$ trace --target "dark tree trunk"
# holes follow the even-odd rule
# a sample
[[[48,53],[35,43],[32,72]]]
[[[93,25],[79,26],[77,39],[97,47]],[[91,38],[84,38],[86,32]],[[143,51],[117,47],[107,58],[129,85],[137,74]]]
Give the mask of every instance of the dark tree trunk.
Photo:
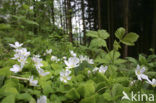
[[[126,30],[126,33],[128,33],[128,20],[129,6],[129,0],[122,0],[125,2],[123,4],[125,9],[124,10],[124,26]],[[124,51],[123,54],[124,52],[123,57],[127,57],[128,55],[128,46],[125,45],[124,47]]]
[[[65,0],[63,1],[64,7],[64,27],[66,33],[68,29],[67,28],[67,0]]]
[[[110,34],[109,43],[109,49],[112,49],[112,47],[114,39],[114,2],[113,1],[115,0],[107,0],[108,7],[107,10],[108,8],[107,14],[108,12],[108,30]]]
[[[156,36],[156,0],[154,0],[153,8],[154,6],[153,15],[153,25],[152,30],[153,28],[152,33],[152,48],[156,50],[156,40],[155,42]]]
[[[60,12],[59,10],[60,14],[60,17],[61,27],[63,27],[63,23],[62,14],[62,5],[61,7],[62,3],[60,0],[59,4],[60,2]]]
[[[98,6],[97,4],[98,8],[98,29],[101,29],[101,0],[97,0],[98,4],[97,2]]]
[[[36,21],[37,14],[36,11],[36,2],[37,1],[33,0],[33,4],[34,10],[33,8],[34,14],[34,21]],[[35,25],[33,29],[35,35],[36,33],[37,35],[37,27]]]
[[[81,0],[82,15],[83,25],[83,32],[84,36],[83,40],[84,42],[84,46],[86,43],[86,31],[85,18],[85,11],[84,4],[84,0]],[[80,39],[81,39],[81,38],[80,37]]]
[[[110,34],[111,35],[111,24],[110,26],[111,21],[110,16],[111,18],[110,11],[111,13],[110,6],[110,0],[107,0],[107,14],[108,26],[108,31]],[[111,49],[111,37],[110,37],[108,41],[109,42],[108,46],[109,44],[109,49]]]
[[[52,21],[54,25],[55,23],[55,19],[54,15],[55,17],[54,8],[54,0],[52,0],[51,10],[52,16]]]
[[[67,12],[67,23],[69,36],[69,41],[72,42],[73,42],[72,28],[72,21],[71,8],[71,0],[67,0],[67,9],[68,7]]]

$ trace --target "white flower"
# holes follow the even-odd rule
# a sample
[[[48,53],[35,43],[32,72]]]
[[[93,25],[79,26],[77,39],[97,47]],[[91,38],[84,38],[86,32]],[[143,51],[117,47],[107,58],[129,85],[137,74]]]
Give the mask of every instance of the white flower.
[[[14,58],[11,59],[17,59],[21,57],[21,56],[26,57],[28,57],[30,55],[30,51],[29,53],[26,48],[19,48],[21,49],[16,49],[14,50],[15,52]]]
[[[38,57],[40,57],[40,55],[34,55],[32,58],[33,62],[34,61],[36,69],[37,68],[39,68],[43,66],[42,61],[42,59]]]
[[[68,58],[64,56],[63,59],[66,60]]]
[[[26,62],[27,63],[26,59],[27,60],[28,59],[24,57],[20,57],[18,60],[18,62],[22,63],[21,64],[21,68],[23,68]]]
[[[97,67],[96,66],[93,70],[94,73],[98,71],[98,72],[103,73],[105,73],[107,71],[108,67],[109,66],[105,66],[105,68],[102,64],[99,68]]]
[[[34,0],[39,2],[41,1],[39,0]]]
[[[9,44],[10,46],[17,49],[18,48],[22,46],[23,44],[22,43],[20,44],[19,42],[15,42],[15,44]]]
[[[59,59],[55,56],[51,56],[51,61],[56,61],[56,62],[61,60]]]
[[[35,7],[31,6],[29,8],[30,10],[34,10],[32,9]]]
[[[79,57],[80,61],[80,63],[81,63],[86,60],[87,56],[80,55]]]
[[[42,59],[40,59],[40,55],[34,55],[32,58],[32,60],[36,63],[42,62]]]
[[[26,63],[28,62],[26,61],[29,55],[30,55],[30,51],[29,53],[26,48],[22,48],[20,47],[24,44],[20,44],[19,42],[15,42],[15,44],[9,44],[11,47],[15,48],[14,53],[15,51],[14,57],[10,59],[14,59],[18,61],[19,63],[20,61],[20,66],[18,65],[14,65],[14,67],[9,70],[16,72],[17,72],[21,71],[25,64]]]
[[[76,53],[73,53],[75,52],[71,50],[70,52],[71,56],[76,57]]]
[[[89,59],[89,57],[86,61],[90,64],[94,64],[93,59]]]
[[[37,103],[47,103],[47,97],[43,95],[44,96],[39,96],[41,97],[37,99]]]
[[[135,73],[137,76],[138,80],[141,80],[142,82],[142,79],[149,80],[147,75],[143,74],[145,71],[145,67],[143,67],[141,68],[138,64],[137,67],[135,71]]]
[[[40,76],[45,76],[49,74],[51,72],[46,72],[41,68],[37,68],[37,70]]]
[[[52,53],[52,49],[47,50],[49,49],[47,49],[46,52],[47,54],[51,54]]]
[[[22,49],[17,49],[19,53],[20,54],[25,57],[28,57],[30,55],[30,51],[29,53],[26,48],[20,48]]]
[[[65,68],[71,69],[69,68],[74,68],[79,66],[79,59],[76,57],[71,57],[67,60],[64,60],[65,63],[67,67]]]
[[[130,82],[130,86],[133,86],[136,82],[136,80],[134,80]]]
[[[34,80],[32,75],[29,80],[30,85],[33,86],[37,86],[38,80]]]
[[[105,66],[105,68],[102,64],[99,69],[100,74],[101,73],[105,73],[107,71],[108,67],[109,66]]]
[[[81,55],[79,56],[80,62],[81,63],[84,61],[86,61],[90,64],[94,64],[93,59],[89,59],[89,57]]]
[[[15,73],[22,71],[22,68],[18,65],[17,64],[13,65],[13,68],[10,68],[10,72],[11,71]]]
[[[22,69],[25,64],[27,59],[30,54],[30,52],[28,52],[26,48],[19,48],[14,50],[15,52],[14,57],[11,59],[19,60],[17,61],[21,63],[21,67]]]
[[[71,80],[71,77],[69,76],[71,73],[71,71],[67,69],[65,71],[64,69],[61,73],[60,71],[60,81],[65,82],[63,83],[67,83],[68,80]]]
[[[154,87],[156,87],[156,79],[152,79],[152,81],[149,80],[146,82],[150,84]]]
[[[98,71],[100,69],[96,67],[93,69],[93,71],[94,73]]]
[[[88,70],[88,75],[92,73],[90,72],[92,71]]]

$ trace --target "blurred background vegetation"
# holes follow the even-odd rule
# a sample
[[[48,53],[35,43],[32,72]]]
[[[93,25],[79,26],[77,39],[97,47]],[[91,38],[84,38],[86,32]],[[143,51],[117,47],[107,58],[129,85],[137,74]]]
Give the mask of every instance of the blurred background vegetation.
[[[115,30],[119,27],[124,27],[126,30],[126,32],[136,32],[140,37],[138,41],[134,47],[128,47],[123,45],[124,48],[121,51],[123,57],[129,56],[136,57],[140,53],[149,54],[151,50],[153,53],[156,48],[156,28],[155,30],[156,24],[156,0],[0,0],[0,59],[4,59],[4,56],[9,55],[8,43],[12,43],[16,41],[22,42],[28,45],[26,46],[35,49],[30,52],[37,53],[43,53],[44,50],[48,48],[59,48],[65,51],[70,49],[76,47],[80,47],[82,53],[84,48],[89,45],[91,38],[86,38],[86,32],[90,30],[106,29],[111,35],[108,41],[108,47],[111,49],[113,45],[114,38],[115,38],[114,34]],[[60,54],[61,51],[58,50],[56,54]]]

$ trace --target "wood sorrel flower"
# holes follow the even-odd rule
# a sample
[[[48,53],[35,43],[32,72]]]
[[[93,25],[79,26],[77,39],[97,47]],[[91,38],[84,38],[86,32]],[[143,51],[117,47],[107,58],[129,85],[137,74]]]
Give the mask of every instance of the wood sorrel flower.
[[[143,74],[145,71],[145,67],[142,67],[141,69],[140,65],[137,65],[137,67],[135,71],[135,73],[137,76],[138,80],[142,81],[142,79],[149,80],[147,75]]]
[[[39,96],[41,97],[37,99],[37,103],[47,103],[47,97],[43,95],[44,96]]]
[[[10,68],[10,72],[11,71],[15,73],[22,71],[22,68],[18,65],[17,64],[13,65],[13,68]]]
[[[31,86],[37,86],[38,80],[34,80],[32,75],[29,80],[30,87]]]
[[[152,85],[152,87],[156,87],[156,79],[152,79],[152,81],[149,80],[146,82]]]
[[[23,44],[22,43],[20,44],[19,42],[15,42],[15,44],[9,44],[10,46],[16,49],[21,47]]]
[[[79,58],[75,57],[71,57],[67,60],[64,60],[65,63],[67,67],[65,68],[71,69],[69,68],[74,68],[79,66]]]
[[[68,76],[72,73],[71,72],[69,69],[65,69],[67,70],[62,70],[64,71],[60,72],[60,81],[63,81],[61,82],[67,83],[68,80],[71,80],[71,76]]]

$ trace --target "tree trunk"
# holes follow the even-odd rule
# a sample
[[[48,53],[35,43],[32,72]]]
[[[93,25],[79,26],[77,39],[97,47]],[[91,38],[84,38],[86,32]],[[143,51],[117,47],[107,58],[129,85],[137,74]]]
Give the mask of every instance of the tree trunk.
[[[108,8],[107,12],[108,14],[107,13],[108,17],[107,15],[108,19],[107,18],[108,22],[108,30],[110,34],[109,43],[109,49],[110,49],[114,48],[112,47],[114,39],[114,34],[113,36],[114,32],[114,2],[113,1],[115,0],[107,0],[107,7],[108,5],[107,10]]]
[[[83,26],[83,32],[84,36],[83,40],[84,42],[84,46],[86,43],[86,31],[85,18],[85,11],[84,4],[84,0],[81,0],[81,9],[82,7],[81,11],[82,9],[82,14]],[[80,39],[81,39],[81,38],[80,37]]]
[[[96,1],[98,2],[98,6],[97,4],[98,8],[98,29],[101,29],[101,0]]]
[[[55,23],[55,19],[54,6],[54,0],[52,0],[51,10],[52,16],[52,20],[54,26]]]
[[[33,0],[33,4],[34,10],[33,8],[34,14],[34,21],[36,21],[37,14],[36,13],[36,2],[37,1]],[[37,27],[35,25],[33,28],[34,34],[37,34]]]
[[[64,12],[64,30],[66,34],[67,30],[67,0],[63,0],[64,8],[63,6],[64,10],[63,8]]]
[[[111,27],[110,23],[111,23],[110,15],[111,17],[110,12],[110,0],[107,0],[107,15],[108,27],[108,32],[110,33],[110,37],[111,36]],[[108,46],[110,50],[111,48],[111,37],[109,39],[108,42],[109,42]]]
[[[128,33],[128,23],[129,25],[128,20],[128,15],[129,11],[129,7],[128,3],[129,5],[129,0],[124,0],[124,3],[123,4],[125,9],[124,10],[124,26],[126,30],[126,33]],[[128,46],[125,45],[124,48],[124,52],[123,57],[127,57],[128,55]]]
[[[152,0],[154,1],[153,8],[154,6],[153,15],[153,25],[152,30],[153,28],[152,35],[152,48],[156,50],[156,40],[155,42],[156,36],[156,0]]]
[[[62,3],[63,2],[59,1],[60,13],[60,17],[61,29],[63,27],[63,23],[62,16],[63,15],[62,10]]]
[[[68,28],[69,40],[71,42],[73,42],[72,29],[72,23],[71,10],[71,5],[70,0],[67,0],[67,9],[68,7],[67,12],[67,16],[66,14],[67,18],[67,24]]]

